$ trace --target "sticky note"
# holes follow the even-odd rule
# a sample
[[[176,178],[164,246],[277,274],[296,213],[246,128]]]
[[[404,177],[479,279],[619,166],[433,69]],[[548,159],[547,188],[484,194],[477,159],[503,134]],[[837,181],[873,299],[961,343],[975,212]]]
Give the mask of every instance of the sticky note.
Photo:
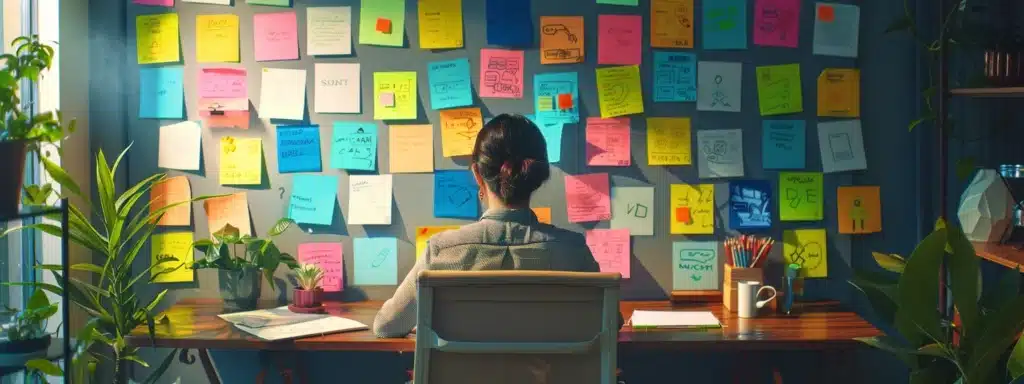
[[[179,62],[179,21],[177,13],[161,13],[163,14],[142,15],[136,16],[136,36],[138,64],[171,63]]]
[[[540,223],[547,224],[551,224],[552,222],[551,207],[533,207],[532,210]]]
[[[460,228],[460,226],[424,226],[416,228],[416,259],[418,260],[425,255],[430,238],[439,233]]]
[[[779,215],[781,221],[819,221],[823,219],[823,174],[819,172],[780,172],[779,177]]]
[[[805,167],[806,151],[806,122],[802,120],[765,120],[762,124],[763,135],[762,140],[762,165],[764,169],[801,169]]]
[[[780,47],[797,48],[799,40],[800,0],[755,0],[753,32],[753,41],[755,45]]]
[[[584,232],[587,245],[600,267],[600,272],[613,273],[619,273],[622,278],[626,279],[630,278],[630,233],[628,229],[595,229]]]
[[[333,130],[331,148],[330,167],[336,169],[376,171],[378,134],[376,124],[367,122],[339,122],[333,122]]]
[[[176,119],[183,119],[184,101],[183,74],[183,67],[177,65],[164,67],[140,67],[139,118]]]
[[[691,138],[691,123],[690,118],[683,118],[647,118],[647,151],[648,165],[692,165]]]
[[[201,127],[196,122],[187,121],[160,127],[159,136],[158,161],[158,167],[168,169],[199,170],[201,151]]]
[[[247,71],[242,68],[222,68],[213,67],[200,69],[198,81],[199,97],[199,115],[203,125],[209,128],[227,128],[248,129],[250,121],[249,100],[247,85]]]
[[[187,226],[191,225],[191,193],[189,181],[186,176],[176,176],[174,177],[169,177],[153,184],[150,191],[150,198],[151,202],[149,210],[151,214],[171,205],[178,204],[166,210],[161,218],[155,224],[159,226]]]
[[[797,264],[801,266],[798,276],[808,278],[823,278],[828,277],[827,246],[825,229],[800,229],[798,230],[784,230],[783,235],[783,254],[786,264]]]
[[[395,97],[393,92],[384,92],[380,94],[380,104],[386,107],[395,107]]]
[[[597,0],[597,4],[622,5],[621,6],[638,6],[638,0]]]
[[[479,189],[471,172],[467,170],[439,170],[434,175],[434,217],[443,218],[454,218],[475,219],[479,218],[479,201],[478,197]]]
[[[397,238],[355,238],[353,242],[354,256],[354,285],[397,285]]]
[[[200,71],[199,78],[199,85],[198,89],[200,98],[224,99],[247,98],[248,94],[247,89],[247,84],[245,80],[246,71],[244,69],[226,68],[204,68]]]
[[[538,74],[534,76],[534,97],[536,101],[536,119],[543,120],[546,124],[565,123],[574,123],[579,122],[579,109],[572,101],[578,99],[578,72],[558,72]],[[571,105],[563,108],[563,98],[568,98]]]
[[[729,129],[725,130],[701,130],[697,132],[697,147],[700,152],[700,161],[698,165],[698,173],[701,178],[715,178],[738,177],[744,176],[743,143],[741,129]]]
[[[524,53],[520,50],[486,49],[481,49],[480,97],[495,98],[522,98],[523,94],[524,64]]]
[[[174,3],[174,0],[134,0],[132,1],[134,4],[143,5],[154,6],[173,7]]]
[[[227,14],[196,16],[196,43],[197,61],[201,63],[216,62],[228,62],[232,63],[239,62],[239,19],[237,15]]]
[[[273,6],[286,7],[290,6],[290,0],[246,0],[246,4]]]
[[[630,118],[618,118],[604,119],[591,117],[587,119],[586,132],[586,152],[587,164],[591,166],[627,166],[631,165],[630,144]]]
[[[472,105],[473,101],[469,60],[464,58],[446,61],[432,62],[428,64],[428,74],[431,108],[435,110]]]
[[[818,16],[818,20],[824,22],[835,22],[835,13],[834,9],[831,5],[818,3],[818,10],[817,14]]]
[[[574,107],[573,96],[572,94],[563,93],[558,95],[558,109],[565,110],[570,109]]]
[[[326,242],[322,243],[303,243],[298,245],[297,250],[297,258],[300,263],[315,265],[324,271],[324,276],[320,286],[325,292],[338,292],[342,291],[344,287],[343,248],[341,242]]]
[[[193,232],[188,232],[156,233],[150,238],[151,244],[151,262],[154,267],[149,271],[153,283],[177,283],[194,281],[194,272],[191,266],[193,262]]]
[[[225,5],[231,5],[232,0],[179,0],[186,3],[200,3],[204,4]]]
[[[697,110],[705,111],[741,112],[742,77],[742,63],[726,62],[700,61],[698,65],[697,84]]]
[[[584,40],[585,36],[584,25],[584,18],[580,16],[540,16],[541,29],[540,54],[541,64],[567,64],[584,62],[585,50]]]
[[[858,54],[860,15],[860,8],[856,5],[832,3],[822,3],[818,2],[816,8],[816,14],[814,26],[814,33],[812,51],[814,55],[821,55],[856,58]]]
[[[860,73],[858,69],[827,68],[822,71],[817,80],[818,95],[817,104],[817,117],[844,117],[853,118],[860,117]]]
[[[537,99],[537,112],[548,112],[554,110],[554,99],[550,96],[539,96]]]
[[[760,66],[756,68],[757,84],[759,107],[762,116],[798,113],[803,111],[800,75],[800,64],[786,64],[788,65]]]
[[[433,126],[429,125],[392,125],[388,127],[389,133],[389,164],[391,173],[428,173],[434,171],[433,159],[434,155],[433,148]]]
[[[465,108],[461,109],[452,109],[440,111],[442,146],[442,152],[444,157],[449,157],[471,155],[475,144],[477,135],[483,126],[483,121],[481,112],[479,108]]]
[[[314,113],[361,113],[360,63],[314,63],[314,70]]]
[[[298,223],[328,226],[332,224],[334,211],[337,204],[338,176],[300,174],[293,177],[290,201],[288,207],[288,217]]]
[[[220,197],[216,197],[205,200],[203,203],[208,222],[208,230],[211,235],[229,225],[239,229],[239,235],[252,235],[249,210],[247,203],[247,197],[245,192],[242,192]]]
[[[223,136],[220,142],[220,166],[219,177],[221,185],[258,185],[262,183],[262,138],[239,138],[228,136]]]
[[[418,6],[420,45],[420,49],[447,49],[462,48],[464,44],[463,34],[462,0],[418,0]]]
[[[773,207],[771,186],[769,182],[761,180],[743,180],[729,182],[729,227],[734,230],[753,229],[766,229],[772,227],[772,215]]]
[[[320,141],[319,126],[277,126],[277,156],[279,173],[304,172],[321,172],[321,166]]]
[[[670,212],[675,212],[670,223],[670,234],[714,234],[715,228],[715,221],[714,184],[670,184]],[[680,211],[680,208],[688,208],[688,211]]]
[[[642,16],[636,15],[598,15],[598,64],[623,65],[639,65],[641,61],[641,40],[643,32],[642,21]]]
[[[261,13],[253,15],[253,36],[255,61],[295,60],[299,59],[298,52],[297,21],[295,12],[277,12],[275,13]]]
[[[651,0],[650,43],[652,47],[661,48],[693,48],[694,34],[693,30],[694,14],[694,0]]]
[[[609,176],[606,172],[580,175],[565,175],[565,188],[568,219],[571,223],[602,221],[611,219],[611,212]]]
[[[299,121],[305,120],[305,98],[306,70],[297,69],[263,68],[262,72],[259,111],[259,117],[266,119],[281,119]]]
[[[837,195],[838,219],[839,232],[845,234],[861,234],[882,232],[882,221],[880,197],[880,186],[855,186],[853,187],[839,187]]]
[[[359,44],[404,47],[405,0],[375,0],[373,1],[362,1],[360,11]]]
[[[832,173],[867,169],[861,125],[860,120],[842,120],[844,121],[818,122],[818,139],[824,173]]]
[[[626,229],[632,236],[654,236],[654,187],[612,187],[611,192],[611,212],[610,229]]]
[[[709,50],[732,50],[747,49],[747,0],[717,0],[712,2],[702,3],[703,11],[702,28],[703,48]]]
[[[530,3],[517,0],[486,0],[485,10],[486,14],[486,24],[487,44],[491,45],[517,47],[530,47],[533,43],[533,28]]]
[[[350,225],[391,225],[392,219],[393,184],[391,175],[349,175],[349,210],[347,218]]]
[[[596,69],[596,74],[600,112],[602,118],[606,118],[634,114],[639,114],[644,112],[643,98],[638,65],[631,66],[609,67]]]
[[[351,14],[352,8],[348,6],[339,6],[335,7],[306,7],[306,35],[307,39],[306,54],[311,56],[330,55],[348,55],[352,53],[352,38],[351,34],[352,24]]]
[[[388,120],[417,119],[417,96],[416,72],[374,72],[374,120]],[[385,106],[381,94],[388,93],[393,94],[394,103],[392,107]]]
[[[714,241],[680,241],[672,243],[673,283],[673,290],[716,290],[720,289],[718,278],[721,264],[719,258],[718,243]]]
[[[654,51],[653,98],[655,102],[693,102],[697,100],[696,56],[690,53]]]
[[[387,34],[391,34],[391,20],[383,18],[378,18],[376,22],[376,26],[375,30],[382,33]]]
[[[548,159],[548,163],[559,163],[561,155],[562,139],[564,127],[564,123],[556,119],[541,120],[532,115],[528,115],[528,119],[534,122],[540,130],[545,139]]]

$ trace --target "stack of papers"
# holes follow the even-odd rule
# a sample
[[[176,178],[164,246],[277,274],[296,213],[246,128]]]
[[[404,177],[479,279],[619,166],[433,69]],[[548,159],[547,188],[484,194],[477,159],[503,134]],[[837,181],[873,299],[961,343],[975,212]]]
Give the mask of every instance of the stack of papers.
[[[367,325],[349,319],[323,314],[300,314],[291,312],[285,305],[274,309],[260,310],[219,315],[219,317],[231,323],[239,329],[267,341],[294,339],[309,336],[368,329]]]
[[[693,329],[720,328],[722,323],[709,311],[654,311],[634,310],[631,320],[631,324],[633,328],[670,328]]]

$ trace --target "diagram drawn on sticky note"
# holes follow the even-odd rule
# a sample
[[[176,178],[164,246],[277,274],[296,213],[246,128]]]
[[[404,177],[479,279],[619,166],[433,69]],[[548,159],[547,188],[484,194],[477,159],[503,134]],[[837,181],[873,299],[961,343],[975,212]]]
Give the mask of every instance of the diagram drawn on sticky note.
[[[880,190],[880,186],[858,186],[856,187],[839,187],[837,192],[838,220],[839,232],[845,234],[861,234],[881,232],[882,226]]]
[[[710,290],[719,288],[718,275],[718,269],[720,265],[718,255],[718,244],[714,241],[682,241],[674,242],[672,247],[673,277],[673,290]]]
[[[826,231],[822,229],[801,229],[799,230],[785,230],[783,236],[783,255],[787,264],[796,264],[801,266],[800,276],[810,278],[821,278],[828,277]]]
[[[670,188],[671,218],[670,233],[675,234],[714,234],[714,184],[672,184]]]
[[[819,172],[780,172],[779,177],[779,212],[781,221],[818,221],[823,219],[823,205],[822,201],[823,189],[823,174]]]

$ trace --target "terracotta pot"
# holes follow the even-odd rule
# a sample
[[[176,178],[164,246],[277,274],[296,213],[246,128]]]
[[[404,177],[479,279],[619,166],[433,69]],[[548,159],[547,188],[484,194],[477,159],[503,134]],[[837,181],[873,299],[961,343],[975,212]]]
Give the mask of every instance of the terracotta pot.
[[[323,291],[320,287],[312,290],[306,290],[299,288],[295,288],[293,294],[293,305],[300,308],[314,308],[322,305],[322,293]]]
[[[19,210],[19,205],[23,188],[25,161],[27,153],[27,142],[22,140],[15,141],[0,141],[0,164],[4,164],[0,169],[0,218],[10,218],[16,215]]]
[[[984,73],[986,78],[991,86],[1013,86],[1024,85],[1024,52],[1010,52],[999,50],[988,50],[984,52]]]

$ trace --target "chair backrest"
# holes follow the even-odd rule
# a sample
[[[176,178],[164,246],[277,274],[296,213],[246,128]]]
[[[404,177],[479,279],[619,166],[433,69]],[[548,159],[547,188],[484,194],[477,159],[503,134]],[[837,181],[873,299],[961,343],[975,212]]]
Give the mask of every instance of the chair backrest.
[[[615,383],[620,277],[618,273],[595,273],[540,271],[423,271],[418,278],[418,317],[414,374],[415,384],[442,384],[483,383],[504,384]]]

